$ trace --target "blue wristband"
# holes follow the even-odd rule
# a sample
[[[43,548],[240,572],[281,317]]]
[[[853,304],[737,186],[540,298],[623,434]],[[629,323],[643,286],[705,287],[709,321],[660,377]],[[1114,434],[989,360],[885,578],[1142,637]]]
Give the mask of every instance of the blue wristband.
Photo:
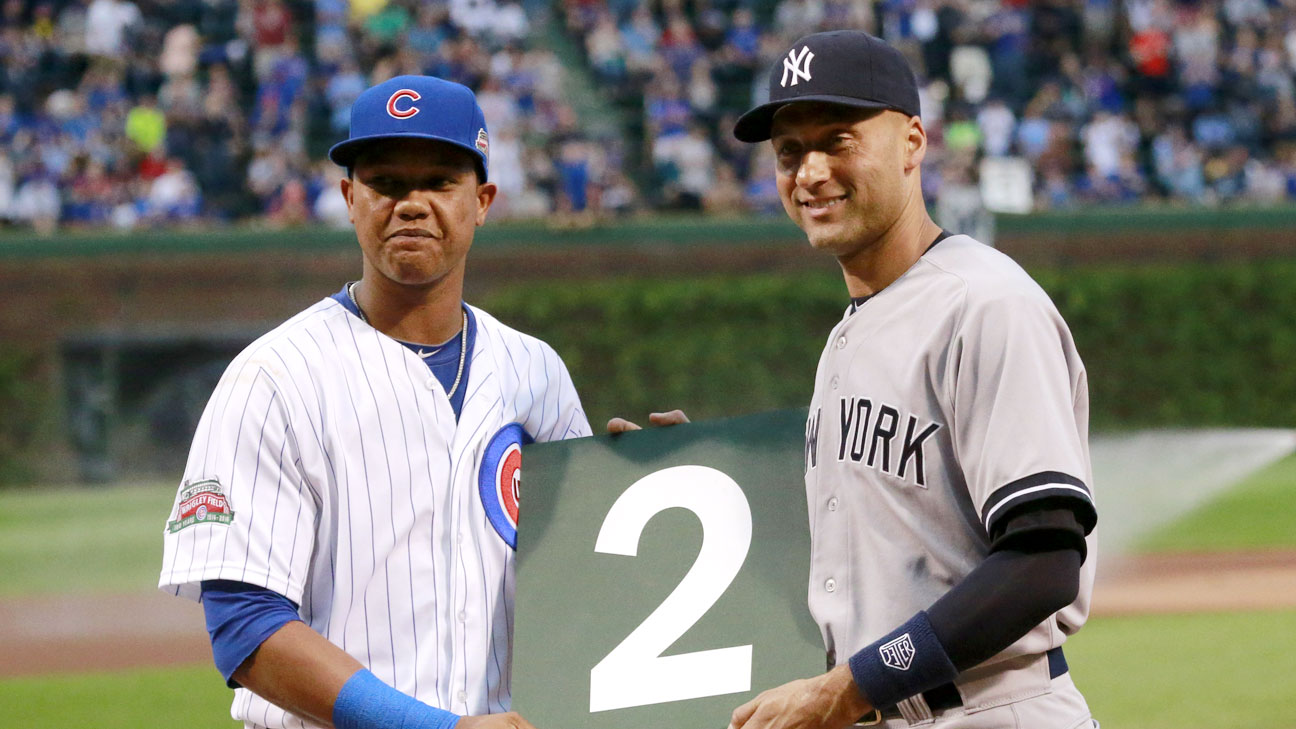
[[[850,669],[860,692],[877,709],[887,708],[911,696],[952,681],[958,673],[932,628],[926,612],[920,611],[898,629],[863,649],[849,659]]]
[[[332,718],[336,729],[453,729],[460,717],[453,713],[429,706],[405,694],[386,684],[366,669],[360,669],[347,680],[335,701]]]

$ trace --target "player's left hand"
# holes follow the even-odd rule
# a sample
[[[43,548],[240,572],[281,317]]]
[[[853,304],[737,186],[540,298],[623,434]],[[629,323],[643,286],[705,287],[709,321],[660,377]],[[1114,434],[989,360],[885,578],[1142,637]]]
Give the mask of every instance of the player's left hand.
[[[842,665],[818,677],[794,681],[763,692],[754,699],[734,710],[728,729],[842,729],[855,723],[873,708],[861,697],[847,665]]]
[[[682,424],[690,422],[688,418],[682,410],[677,409],[667,412],[650,413],[649,418],[650,424],[656,426],[666,426]],[[638,424],[619,417],[614,417],[607,422],[607,433],[615,434],[643,429]]]

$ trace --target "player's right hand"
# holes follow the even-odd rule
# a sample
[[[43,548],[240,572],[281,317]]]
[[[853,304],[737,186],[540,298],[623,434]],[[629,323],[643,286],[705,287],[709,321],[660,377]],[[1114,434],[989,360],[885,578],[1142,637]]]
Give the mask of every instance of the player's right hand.
[[[650,424],[656,426],[666,426],[683,424],[690,422],[683,410],[676,409],[668,412],[660,413],[650,413],[649,418]],[[607,422],[607,433],[614,434],[643,429],[638,424],[619,417],[614,417]]]
[[[456,723],[456,729],[536,729],[533,725],[516,712],[509,712],[501,714],[492,714],[476,716],[464,716]]]

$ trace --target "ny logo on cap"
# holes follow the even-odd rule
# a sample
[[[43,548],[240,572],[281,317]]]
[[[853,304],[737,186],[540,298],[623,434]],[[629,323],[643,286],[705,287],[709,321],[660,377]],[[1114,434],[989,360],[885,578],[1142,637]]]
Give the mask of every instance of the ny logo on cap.
[[[387,103],[386,108],[388,114],[394,118],[399,119],[407,119],[419,113],[419,108],[410,103],[407,108],[399,108],[397,103],[403,99],[407,99],[411,102],[419,100],[422,97],[416,91],[409,89],[401,89],[392,94]]]
[[[789,51],[787,56],[783,61],[783,73],[780,83],[781,87],[787,87],[789,83],[789,72],[791,76],[790,85],[795,86],[799,80],[811,81],[810,63],[814,56],[808,46],[803,46],[799,55],[794,48]]]

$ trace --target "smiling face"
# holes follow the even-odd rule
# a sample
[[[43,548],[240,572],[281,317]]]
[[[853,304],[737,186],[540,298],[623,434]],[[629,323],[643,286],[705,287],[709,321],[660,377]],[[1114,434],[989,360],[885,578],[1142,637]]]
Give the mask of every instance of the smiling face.
[[[482,224],[497,191],[494,183],[479,183],[472,154],[453,145],[422,138],[376,143],[360,152],[352,169],[352,178],[341,180],[341,189],[364,256],[366,278],[373,272],[397,284],[419,287],[436,285],[451,275],[462,279],[464,264],[476,227]]]
[[[806,234],[812,246],[845,259],[877,242],[896,227],[903,214],[924,212],[917,173],[925,150],[925,135],[919,120],[896,111],[863,109],[818,102],[799,102],[782,107],[773,118],[771,142],[775,151],[777,187],[787,214]],[[910,205],[917,194],[919,205]]]

